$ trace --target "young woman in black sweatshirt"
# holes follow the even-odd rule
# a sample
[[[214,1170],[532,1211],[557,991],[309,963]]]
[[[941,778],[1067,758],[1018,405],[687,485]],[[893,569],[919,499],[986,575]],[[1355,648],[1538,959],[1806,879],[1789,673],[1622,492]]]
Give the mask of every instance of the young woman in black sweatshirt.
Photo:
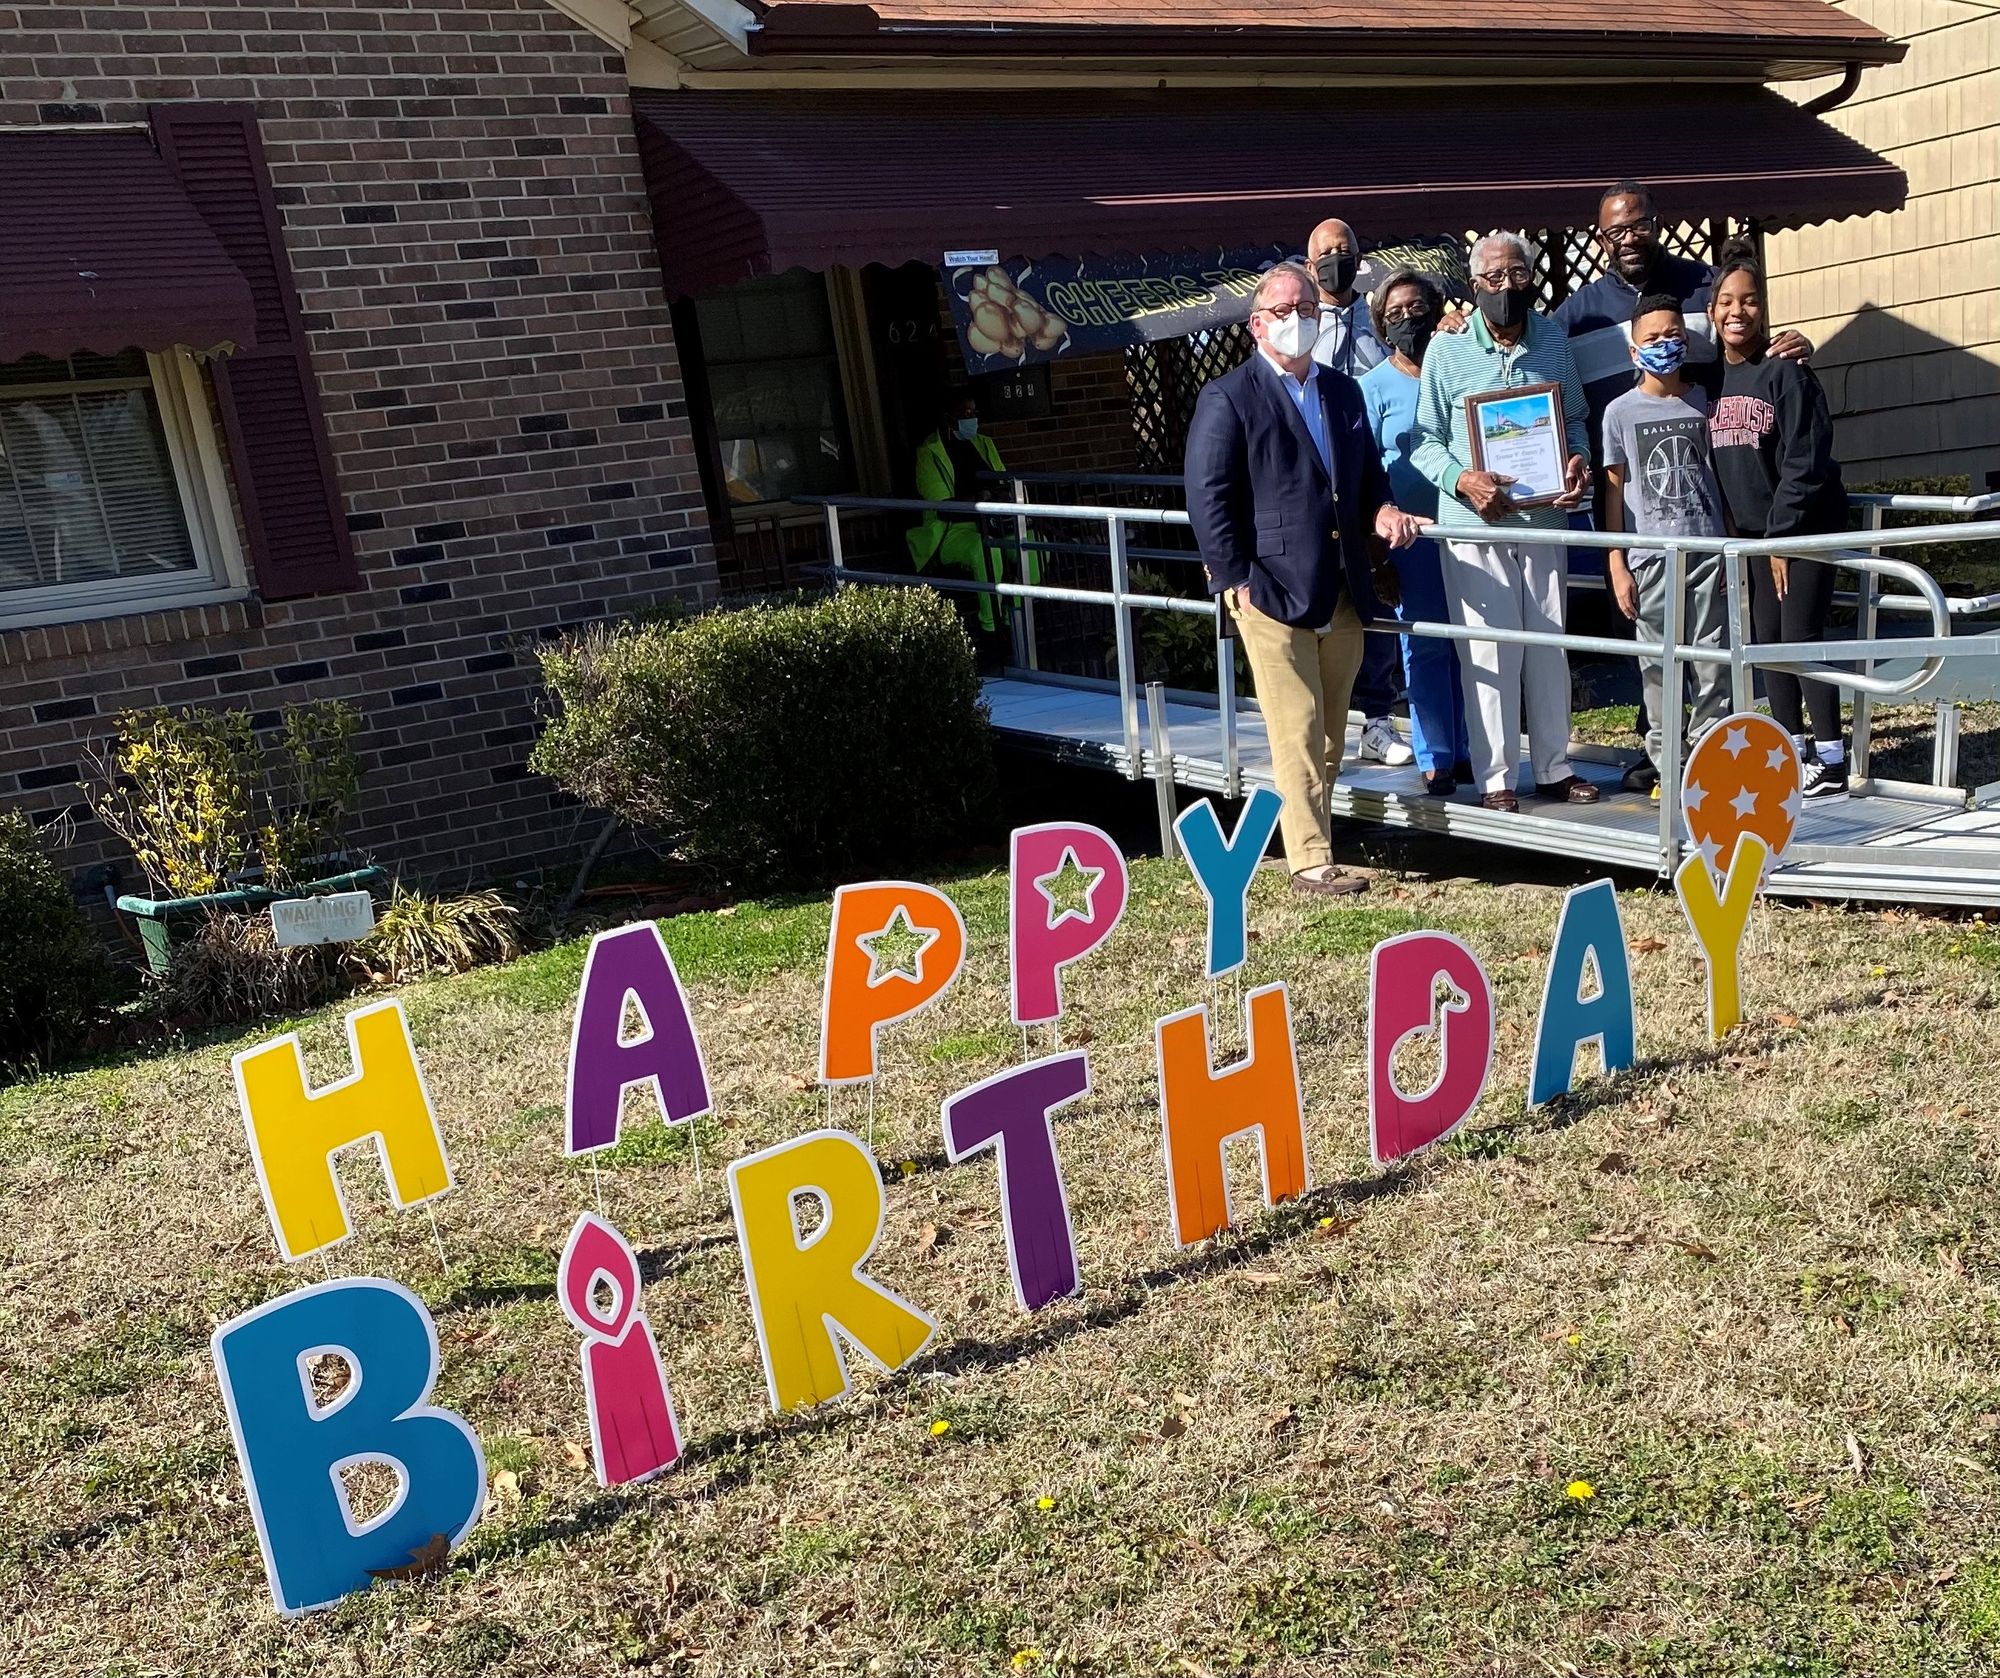
[[[1823,389],[1806,363],[1769,356],[1763,275],[1752,259],[1726,251],[1714,285],[1709,313],[1724,353],[1711,392],[1710,437],[1715,469],[1737,531],[1744,537],[1788,537],[1846,530],[1847,498],[1832,450],[1832,426]],[[1838,690],[1827,684],[1768,669],[1762,673],[1773,716],[1800,748],[1803,796],[1815,799],[1845,796],[1847,780]],[[1789,561],[1757,556],[1750,565],[1752,638],[1760,644],[1820,641],[1828,625],[1835,574],[1834,565],[1804,558]],[[1807,749],[1806,712],[1810,712],[1812,750]]]

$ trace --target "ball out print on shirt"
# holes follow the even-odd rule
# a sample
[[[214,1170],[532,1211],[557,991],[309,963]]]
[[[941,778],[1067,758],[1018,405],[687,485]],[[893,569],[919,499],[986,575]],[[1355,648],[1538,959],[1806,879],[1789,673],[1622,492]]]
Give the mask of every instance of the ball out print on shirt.
[[[1707,451],[1706,421],[1692,413],[1689,417],[1639,421],[1633,428],[1639,476],[1644,482],[1646,499],[1660,524],[1676,529],[1691,528],[1720,516],[1710,491],[1710,478],[1705,458]]]

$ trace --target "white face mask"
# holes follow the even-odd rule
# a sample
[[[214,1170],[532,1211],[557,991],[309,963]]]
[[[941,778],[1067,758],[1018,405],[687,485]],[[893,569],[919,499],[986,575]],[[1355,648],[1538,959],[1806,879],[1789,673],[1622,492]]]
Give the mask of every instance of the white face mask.
[[[1286,359],[1293,359],[1310,353],[1319,336],[1319,323],[1316,315],[1300,308],[1284,319],[1267,319],[1267,329],[1264,340],[1276,354]]]

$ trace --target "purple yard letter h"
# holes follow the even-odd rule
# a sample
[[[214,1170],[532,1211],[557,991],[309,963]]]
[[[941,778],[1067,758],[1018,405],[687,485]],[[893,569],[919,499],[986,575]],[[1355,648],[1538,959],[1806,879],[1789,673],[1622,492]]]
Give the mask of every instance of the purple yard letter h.
[[[650,1084],[666,1123],[682,1123],[712,1110],[708,1080],[687,997],[656,923],[646,921],[602,932],[593,939],[587,955],[574,1024],[569,1073],[566,1153],[573,1156],[613,1145],[618,1140],[623,1094],[632,1084]],[[644,1030],[628,1042],[622,1036],[627,1003],[636,1001],[644,1017]]]
[[[1073,1233],[1052,1130],[1052,1111],[1090,1091],[1086,1053],[1077,1050],[1002,1071],[948,1098],[941,1109],[946,1154],[955,1163],[990,1145],[997,1152],[1003,1227],[1013,1284],[1020,1306],[1030,1313],[1079,1291],[1081,1285]]]

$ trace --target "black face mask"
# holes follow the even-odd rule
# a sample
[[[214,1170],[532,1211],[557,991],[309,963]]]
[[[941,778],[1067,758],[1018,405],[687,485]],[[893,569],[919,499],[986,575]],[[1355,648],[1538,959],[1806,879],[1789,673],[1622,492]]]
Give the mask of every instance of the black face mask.
[[[1492,327],[1510,331],[1520,326],[1526,319],[1529,309],[1529,294],[1527,288],[1511,289],[1499,291],[1480,290],[1477,295],[1478,308]]]
[[[1338,295],[1351,290],[1358,272],[1358,259],[1352,254],[1328,252],[1317,259],[1314,265],[1315,276],[1321,288],[1329,294]]]
[[[1421,362],[1424,352],[1436,329],[1436,316],[1425,314],[1406,317],[1388,325],[1386,329],[1386,337],[1391,346],[1412,362]]]

